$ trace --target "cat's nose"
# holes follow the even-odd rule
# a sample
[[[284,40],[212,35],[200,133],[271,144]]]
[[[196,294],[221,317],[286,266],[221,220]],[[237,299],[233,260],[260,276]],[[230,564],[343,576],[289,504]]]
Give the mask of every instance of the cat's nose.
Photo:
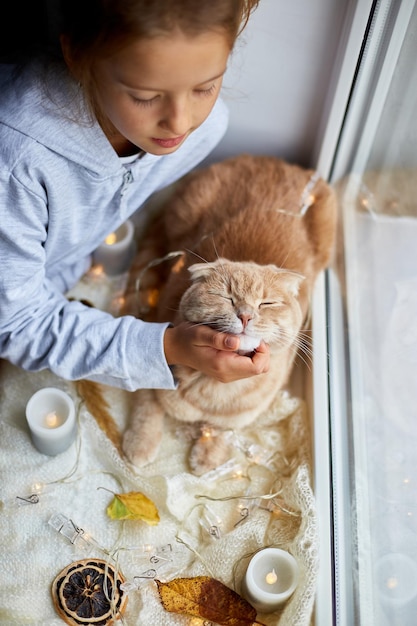
[[[244,329],[245,328],[246,328],[250,320],[251,321],[253,319],[253,315],[247,312],[240,312],[239,311],[238,316],[242,323]]]

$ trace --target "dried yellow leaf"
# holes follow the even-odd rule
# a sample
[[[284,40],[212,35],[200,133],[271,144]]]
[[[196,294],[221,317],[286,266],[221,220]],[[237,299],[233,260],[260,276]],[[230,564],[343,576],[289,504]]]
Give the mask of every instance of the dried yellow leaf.
[[[107,508],[107,514],[111,519],[124,520],[140,520],[152,525],[156,525],[160,520],[158,511],[153,501],[143,494],[139,492],[130,492],[123,494],[115,494],[113,500]]]
[[[219,581],[207,576],[201,576],[192,578],[178,578],[166,583],[156,580],[162,604],[167,611],[194,617],[202,618],[214,622],[220,626],[247,626],[261,623],[256,621],[256,610],[242,597]]]

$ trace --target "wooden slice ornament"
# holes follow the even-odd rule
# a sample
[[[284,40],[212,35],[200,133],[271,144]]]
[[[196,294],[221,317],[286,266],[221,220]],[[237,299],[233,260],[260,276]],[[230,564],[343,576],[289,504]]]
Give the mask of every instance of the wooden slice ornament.
[[[55,607],[61,618],[70,626],[92,625],[97,626],[107,626],[124,613],[127,601],[127,595],[119,587],[124,581],[124,577],[107,562],[99,559],[84,559],[70,564],[58,574],[52,584],[52,596]]]

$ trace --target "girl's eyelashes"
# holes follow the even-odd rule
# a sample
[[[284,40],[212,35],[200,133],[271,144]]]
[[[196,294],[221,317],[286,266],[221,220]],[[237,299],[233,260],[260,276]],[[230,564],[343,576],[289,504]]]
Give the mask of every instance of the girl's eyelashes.
[[[212,95],[216,90],[217,86],[214,82],[214,84],[209,87],[209,88],[201,89],[197,89],[194,91],[198,94],[203,96],[207,96]]]
[[[132,94],[130,96],[134,104],[138,106],[147,107],[153,104],[159,99],[159,95],[153,96],[152,98],[144,99],[138,97]],[[195,89],[194,92],[199,96],[210,96],[216,92],[217,86],[215,82],[214,84],[207,88]]]
[[[142,99],[131,95],[131,98],[134,104],[145,107],[150,106],[158,99],[158,96],[155,96],[149,99]]]

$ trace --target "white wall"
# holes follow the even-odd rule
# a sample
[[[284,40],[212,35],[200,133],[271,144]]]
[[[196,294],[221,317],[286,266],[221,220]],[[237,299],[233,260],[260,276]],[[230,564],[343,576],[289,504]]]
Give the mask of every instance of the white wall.
[[[225,137],[211,156],[209,162],[245,151],[257,154],[272,154],[303,165],[312,165],[312,156],[319,128],[346,7],[350,0],[262,0],[236,47],[224,81],[223,96],[229,106],[231,115],[230,125]]]

